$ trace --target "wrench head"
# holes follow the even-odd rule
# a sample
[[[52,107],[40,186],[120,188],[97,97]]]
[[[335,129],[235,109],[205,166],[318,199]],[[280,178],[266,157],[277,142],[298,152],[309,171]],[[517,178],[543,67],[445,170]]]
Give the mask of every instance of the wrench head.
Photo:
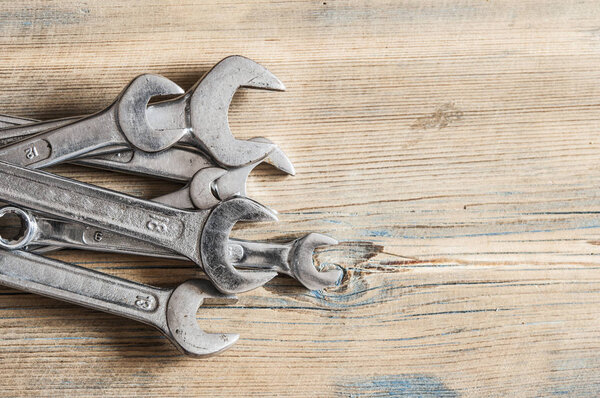
[[[14,239],[10,239],[0,236],[0,248],[7,250],[17,250],[22,249],[29,245],[34,238],[38,230],[38,226],[34,217],[28,212],[17,207],[9,206],[5,206],[0,209],[0,219],[10,214],[16,215],[20,220],[22,226],[22,230],[18,237]]]
[[[190,106],[190,119],[193,133],[201,143],[202,148],[206,151],[220,164],[227,167],[237,167],[245,165],[266,157],[273,149],[274,145],[269,143],[239,140],[235,139],[229,128],[228,117],[228,110],[232,99],[238,88],[242,87],[281,91],[285,90],[283,83],[264,67],[253,61],[241,56],[231,56],[224,59],[214,66],[191,91]]]
[[[267,143],[275,145],[274,149],[269,154],[263,161],[269,164],[275,168],[289,175],[295,176],[296,172],[295,169],[291,161],[285,153],[277,146],[270,140],[264,137],[254,137],[248,141]]]
[[[157,152],[173,145],[186,133],[186,129],[156,130],[149,124],[146,113],[147,106],[150,99],[155,96],[183,94],[184,90],[172,81],[162,76],[150,74],[144,74],[135,78],[124,90],[118,100],[117,114],[120,127],[125,136],[133,146],[146,152]]]
[[[209,209],[220,203],[221,201],[213,192],[213,183],[220,177],[229,172],[224,169],[216,167],[208,167],[198,171],[191,180],[189,187],[189,194],[192,204],[198,209]]]
[[[304,237],[294,241],[289,254],[289,260],[290,274],[306,287],[312,290],[318,290],[336,285],[343,275],[341,270],[333,270],[321,272],[316,269],[312,260],[313,253],[315,248],[330,245],[337,245],[338,243],[335,239],[318,233],[310,233]]]
[[[194,279],[185,282],[177,287],[170,296],[167,307],[168,338],[185,354],[195,356],[206,356],[218,353],[232,346],[239,338],[238,334],[208,333],[202,330],[197,323],[196,316],[198,310],[203,303],[208,302],[216,304],[236,303],[237,297],[220,293],[206,280]]]
[[[246,185],[247,179],[252,170],[263,162],[269,163],[278,169],[293,175],[295,172],[293,166],[283,151],[275,145],[275,149],[271,152],[267,158],[259,160],[245,166],[229,169],[227,173],[219,177],[214,182],[215,193],[220,200],[224,200],[237,195],[242,196],[246,196]],[[262,139],[256,142],[271,142],[265,139]]]
[[[196,209],[209,209],[215,206],[221,201],[237,196],[246,196],[246,185],[247,179],[252,170],[264,161],[268,161],[269,157],[241,167],[233,168],[227,170],[222,168],[214,167],[207,167],[200,170],[194,175],[189,186],[189,193],[190,199]],[[285,167],[287,162],[293,172],[293,167],[283,152],[277,147],[269,156],[275,154],[276,158],[281,159],[281,162],[276,167],[281,170],[280,166]]]
[[[248,198],[236,197],[223,202],[213,209],[205,222],[200,243],[200,249],[204,270],[219,290],[224,293],[242,293],[260,287],[275,277],[278,273],[271,271],[241,271],[233,267],[229,253],[229,235],[234,225],[239,221],[250,221],[254,222],[265,221],[277,221],[276,214],[264,206]]]

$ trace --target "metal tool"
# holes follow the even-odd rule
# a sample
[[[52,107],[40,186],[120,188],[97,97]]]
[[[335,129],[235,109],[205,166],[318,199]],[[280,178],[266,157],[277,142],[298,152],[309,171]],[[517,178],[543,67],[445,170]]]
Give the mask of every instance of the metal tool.
[[[172,147],[165,150],[152,153],[134,149],[115,153],[94,156],[93,152],[87,154],[83,157],[75,160],[71,163],[108,170],[165,179],[178,182],[189,182],[197,171],[204,168],[217,166],[208,155],[189,147]],[[48,124],[51,130],[61,123],[51,122],[41,122],[30,119],[0,114],[0,145],[5,145],[9,143],[31,137],[31,131],[38,133],[45,130],[38,131],[37,127]],[[256,137],[248,141],[260,142],[274,145],[274,149],[263,160],[253,162],[245,167],[265,162],[286,174],[295,175],[295,169],[287,156],[281,149],[268,139],[261,137]],[[20,132],[11,130],[11,137],[3,140],[2,136],[3,132],[2,127],[25,126],[24,130]],[[77,119],[62,119],[71,122]],[[38,123],[33,127],[29,127],[33,123]]]
[[[221,201],[238,195],[246,196],[246,182],[251,171],[264,161],[259,160],[246,166],[229,169],[216,168],[213,162],[204,155],[190,148],[171,148],[157,153],[148,153],[141,151],[127,151],[95,158],[83,159],[74,163],[128,173],[168,179],[168,180],[188,182],[187,186],[178,191],[164,196],[162,202],[183,209],[208,209],[213,207]],[[264,160],[278,169],[291,174],[295,173],[292,163],[282,150],[275,146],[273,151]],[[271,143],[267,138],[257,137],[251,141]],[[18,120],[12,116],[11,120]]]
[[[177,142],[184,131],[180,129],[158,131],[149,125],[146,118],[146,109],[148,101],[154,96],[182,93],[182,89],[174,83],[163,77],[155,75],[141,75],[133,80],[123,91],[111,106],[96,114],[52,130],[42,132],[24,140],[0,148],[0,159],[16,164],[36,168],[44,167],[72,159],[98,149],[107,148],[128,148],[130,144],[146,151],[157,151],[168,148]]]
[[[233,136],[228,126],[227,112],[234,94],[240,86],[273,90],[284,90],[285,86],[265,68],[251,60],[240,56],[231,56],[219,62],[188,92],[176,99],[162,102],[147,107],[148,100],[153,96],[159,95],[180,94],[182,90],[167,79],[153,75],[143,75],[135,79],[115,103],[104,111],[49,131],[44,131],[25,141],[20,141],[0,150],[0,159],[21,165],[30,165],[37,168],[79,157],[87,153],[99,154],[98,149],[108,148],[106,153],[127,149],[131,146],[146,152],[155,152],[168,148],[176,143],[192,145],[205,151],[218,163],[227,167],[240,167],[264,158],[273,150],[273,145],[264,142],[237,140]],[[12,134],[23,135],[34,129],[37,133],[41,127],[34,125],[4,129],[3,134],[6,139]]]
[[[74,163],[85,166],[125,173],[146,176],[180,182],[189,182],[197,171],[209,167],[220,167],[211,160],[208,155],[187,147],[173,147],[157,153],[150,153],[139,151],[129,151],[86,158],[78,159]],[[257,137],[247,140],[251,142],[259,142],[273,145],[273,149],[266,158],[252,162],[247,165],[234,168],[227,168],[228,172],[246,168],[252,169],[264,162],[289,175],[295,175],[295,169],[289,158],[281,149],[268,139],[261,137]],[[223,182],[216,181],[217,185],[221,185]]]
[[[205,155],[190,148],[171,148],[155,153],[149,153],[137,150],[105,155],[94,158],[84,158],[74,163],[110,170],[165,179],[180,182],[189,182],[188,186],[181,190],[164,196],[165,200],[171,201],[171,203],[163,202],[181,208],[190,208],[207,209],[212,207],[222,200],[238,195],[246,196],[246,181],[251,171],[260,164],[263,160],[257,161],[248,165],[227,170],[219,168],[215,168],[215,164]],[[273,150],[264,160],[278,169],[294,176],[295,171],[291,161],[279,147],[275,146]],[[21,121],[30,123],[30,119],[22,119],[10,116],[0,115],[0,124],[5,117],[15,125]],[[267,138],[258,137],[250,140],[258,142],[271,143]]]
[[[40,133],[45,131],[49,131],[64,126],[88,116],[63,118],[47,121],[41,121],[33,119],[0,114],[0,145],[4,146],[9,144]]]
[[[238,334],[207,333],[200,329],[196,320],[196,312],[203,303],[218,304],[233,303],[237,301],[237,297],[218,293],[207,280],[189,280],[172,289],[163,289],[133,282],[63,262],[20,251],[0,251],[0,284],[16,289],[57,299],[131,319],[151,325],[160,331],[183,353],[194,356],[205,356],[221,352],[235,343],[239,338]]]
[[[171,251],[136,239],[77,223],[59,220],[12,206],[0,207],[0,219],[9,214],[15,214],[21,220],[21,234],[14,239],[0,237],[0,248],[11,250],[27,249],[39,253],[46,253],[57,249],[68,248],[121,253],[166,258],[187,259]],[[247,241],[229,238],[226,252],[231,263],[237,268],[270,270],[293,277],[310,290],[317,290],[333,286],[341,279],[342,273],[339,269],[324,271],[317,270],[312,261],[314,248],[338,244],[335,240],[327,236],[315,233],[311,233],[302,238],[283,244]]]
[[[237,221],[265,221],[278,219],[274,213],[258,203],[246,198],[233,198],[223,202],[210,211],[186,211],[130,196],[41,171],[29,169],[0,161],[0,198],[7,202],[56,217],[85,224],[145,241],[169,249],[186,257],[202,267],[221,292],[236,293],[247,291],[263,285],[277,274],[272,271],[239,271],[232,265],[227,254],[229,233]]]
[[[222,201],[237,196],[246,196],[246,182],[249,174],[259,163],[230,170],[214,167],[210,167],[202,169],[195,174],[189,183],[183,188],[173,192],[151,200],[182,209],[209,209],[215,206]]]

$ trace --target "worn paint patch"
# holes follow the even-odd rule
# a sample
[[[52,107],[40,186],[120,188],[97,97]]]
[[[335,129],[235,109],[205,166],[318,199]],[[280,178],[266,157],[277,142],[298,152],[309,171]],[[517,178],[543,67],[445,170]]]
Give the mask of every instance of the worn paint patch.
[[[572,358],[565,358],[552,362],[551,382],[552,386],[544,391],[542,395],[553,396],[597,397],[600,390],[600,375],[598,371],[600,367],[600,356],[590,353],[588,354],[580,353]]]
[[[416,374],[409,374],[407,375],[391,375],[347,381],[337,384],[337,395],[341,397],[394,397],[398,396],[407,397],[441,397],[445,398],[458,397],[457,393],[446,386],[439,378],[430,375]]]
[[[411,126],[412,129],[424,129],[424,130],[436,128],[441,129],[446,127],[462,118],[463,112],[455,106],[455,103],[451,102],[439,106],[432,114],[418,118]]]

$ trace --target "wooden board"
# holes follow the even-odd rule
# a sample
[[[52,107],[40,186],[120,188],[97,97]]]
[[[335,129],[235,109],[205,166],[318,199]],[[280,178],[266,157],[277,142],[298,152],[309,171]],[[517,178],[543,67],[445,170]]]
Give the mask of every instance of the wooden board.
[[[58,396],[368,396],[597,396],[600,389],[600,139],[600,8],[595,1],[230,1],[108,1],[3,1],[0,12],[0,100],[3,112],[39,119],[91,113],[109,104],[128,80],[142,72],[160,73],[187,88],[220,58],[239,53],[264,64],[287,84],[285,94],[245,90],[236,95],[229,116],[236,137],[266,136],[279,144],[295,163],[297,177],[284,178],[265,165],[250,176],[249,195],[281,212],[281,222],[239,227],[236,236],[252,239],[287,239],[313,230],[333,235],[343,243],[318,254],[319,263],[343,266],[347,273],[341,286],[322,292],[308,292],[288,278],[278,278],[263,288],[241,295],[236,306],[207,308],[197,315],[207,330],[240,332],[242,340],[227,353],[199,361],[181,357],[159,333],[141,324],[5,288],[0,289],[0,387],[5,395]],[[69,252],[58,257],[98,270],[158,286],[171,286],[198,273],[189,263],[121,256]],[[176,188],[162,182],[61,165],[55,172],[146,198]]]

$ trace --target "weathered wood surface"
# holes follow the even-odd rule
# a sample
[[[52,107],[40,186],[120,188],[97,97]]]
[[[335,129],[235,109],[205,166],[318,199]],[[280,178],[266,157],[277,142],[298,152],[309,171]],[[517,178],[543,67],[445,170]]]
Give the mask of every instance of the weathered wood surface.
[[[237,236],[255,239],[296,237],[307,231],[326,232],[342,240],[340,246],[318,254],[320,262],[341,265],[348,271],[342,286],[323,292],[306,292],[290,279],[278,278],[264,288],[242,295],[236,306],[208,308],[199,313],[199,321],[213,331],[238,331],[243,337],[231,351],[205,360],[183,359],[159,333],[138,323],[4,288],[0,289],[0,388],[4,395],[199,396],[353,396],[409,394],[431,396],[597,396],[600,389],[600,189],[600,88],[600,8],[595,1],[306,1],[152,2],[109,0],[98,2],[3,1],[0,12],[0,100],[3,112],[37,118],[90,113],[107,105],[129,79],[142,72],[160,73],[187,87],[225,55],[241,54],[261,62],[285,82],[288,92],[273,93],[245,90],[235,97],[229,118],[237,137],[265,136],[280,144],[293,160],[299,175],[287,179],[262,166],[248,181],[251,196],[281,212],[281,223],[240,227]],[[111,255],[63,253],[60,258],[145,283],[168,287],[198,273],[187,263]],[[145,197],[169,191],[174,185],[63,165],[53,169],[62,174]]]

